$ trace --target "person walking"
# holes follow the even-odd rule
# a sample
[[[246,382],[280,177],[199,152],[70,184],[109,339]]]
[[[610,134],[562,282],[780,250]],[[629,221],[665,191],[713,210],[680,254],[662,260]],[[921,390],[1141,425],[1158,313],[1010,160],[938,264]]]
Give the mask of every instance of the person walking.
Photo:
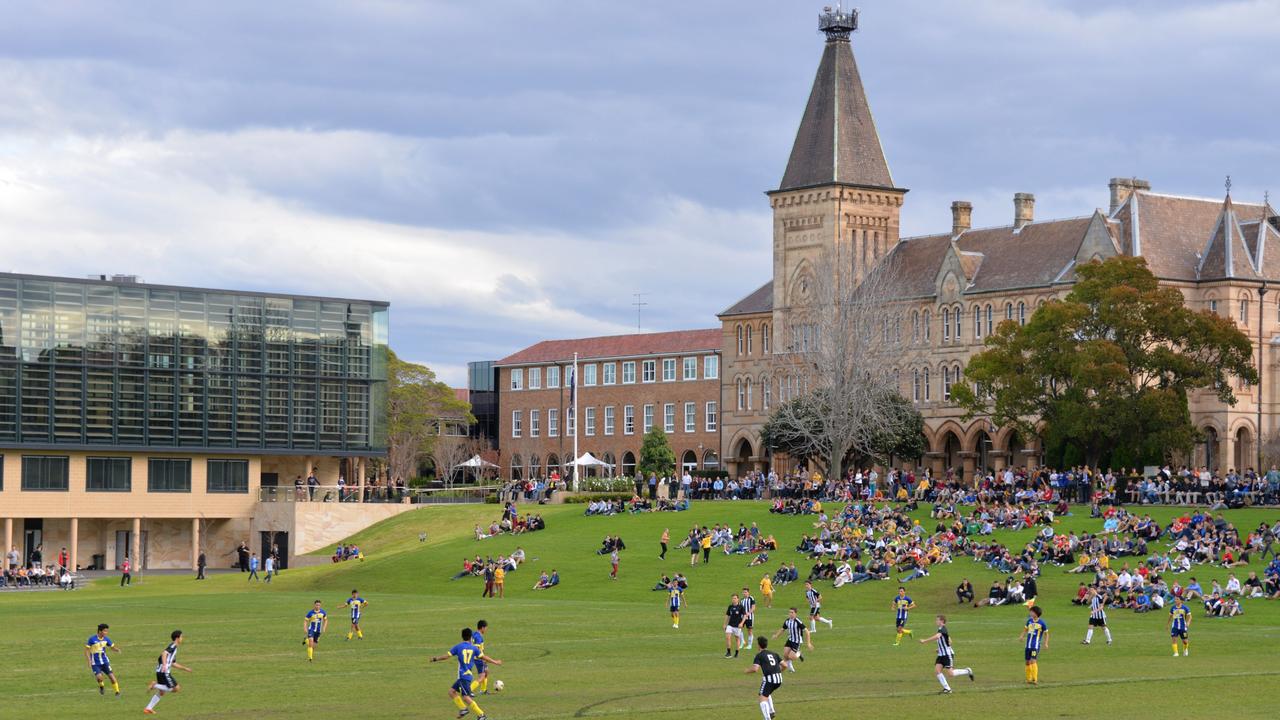
[[[265,578],[265,582],[269,584],[272,580],[272,578],[275,573],[275,558],[272,556],[267,556],[264,562]]]
[[[205,551],[201,549],[198,555],[197,564],[197,574],[195,579],[200,580],[205,580],[205,571],[207,564],[207,559]]]
[[[126,557],[123,561],[120,568],[122,573],[120,583],[120,587],[124,587],[126,585],[131,585],[131,565],[130,560]]]
[[[661,550],[659,558],[665,561],[665,555],[667,551],[670,538],[669,529],[665,527],[660,539]]]
[[[260,562],[258,556],[254,552],[249,561],[249,574],[247,581],[251,582],[255,580],[260,580],[258,573],[259,564]]]

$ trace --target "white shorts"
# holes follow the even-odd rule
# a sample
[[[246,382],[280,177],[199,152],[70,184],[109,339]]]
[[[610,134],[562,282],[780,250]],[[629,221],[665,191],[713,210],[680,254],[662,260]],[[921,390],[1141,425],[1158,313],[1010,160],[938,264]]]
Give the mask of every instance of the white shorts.
[[[738,627],[726,626],[725,629],[725,635],[735,637],[741,641],[743,637],[742,629]]]

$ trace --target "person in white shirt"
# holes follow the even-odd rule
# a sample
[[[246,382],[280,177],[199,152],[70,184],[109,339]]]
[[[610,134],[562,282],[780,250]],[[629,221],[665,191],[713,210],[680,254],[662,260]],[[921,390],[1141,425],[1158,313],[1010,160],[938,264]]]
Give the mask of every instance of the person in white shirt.
[[[1238,595],[1242,593],[1241,583],[1235,575],[1231,574],[1223,592],[1228,595]]]
[[[275,572],[275,558],[271,555],[267,555],[264,565],[265,573],[265,582],[270,583]]]

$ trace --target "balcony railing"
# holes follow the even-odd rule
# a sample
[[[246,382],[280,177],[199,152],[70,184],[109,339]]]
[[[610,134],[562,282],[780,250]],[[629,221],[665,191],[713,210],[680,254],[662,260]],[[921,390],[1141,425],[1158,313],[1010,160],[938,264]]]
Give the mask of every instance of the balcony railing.
[[[329,503],[448,504],[484,503],[488,497],[500,491],[501,486],[469,486],[431,489],[419,488],[389,488],[382,486],[367,486],[362,490],[355,486],[328,486],[323,485],[298,488],[290,486],[262,486],[259,490],[259,502]]]

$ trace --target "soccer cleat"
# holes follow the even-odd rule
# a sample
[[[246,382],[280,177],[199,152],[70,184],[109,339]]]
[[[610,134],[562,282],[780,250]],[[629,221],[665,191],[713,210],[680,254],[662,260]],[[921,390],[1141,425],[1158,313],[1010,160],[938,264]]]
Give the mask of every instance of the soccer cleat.
[[[948,689],[944,689],[939,693],[944,695],[948,694],[952,694],[953,691],[951,689],[947,688]]]
[[[1183,654],[1184,657],[1189,656],[1189,650],[1185,650],[1184,649]]]
[[[1080,642],[1083,645],[1089,645],[1091,644],[1090,641],[1085,640]]]
[[[457,716],[457,718],[462,718],[469,714],[471,710],[463,708],[465,709],[460,710]]]
[[[972,682],[976,682],[976,679],[974,673],[970,667],[969,672],[969,678]]]
[[[144,711],[143,709],[144,714],[152,715],[156,714],[154,710],[150,708],[144,708]]]
[[[105,688],[103,685],[99,685],[99,691],[100,695],[105,695]]]
[[[1179,655],[1177,651],[1173,652],[1172,656],[1176,658],[1180,656]]]
[[[1106,644],[1109,646],[1112,645],[1112,641],[1111,640],[1107,640]]]

